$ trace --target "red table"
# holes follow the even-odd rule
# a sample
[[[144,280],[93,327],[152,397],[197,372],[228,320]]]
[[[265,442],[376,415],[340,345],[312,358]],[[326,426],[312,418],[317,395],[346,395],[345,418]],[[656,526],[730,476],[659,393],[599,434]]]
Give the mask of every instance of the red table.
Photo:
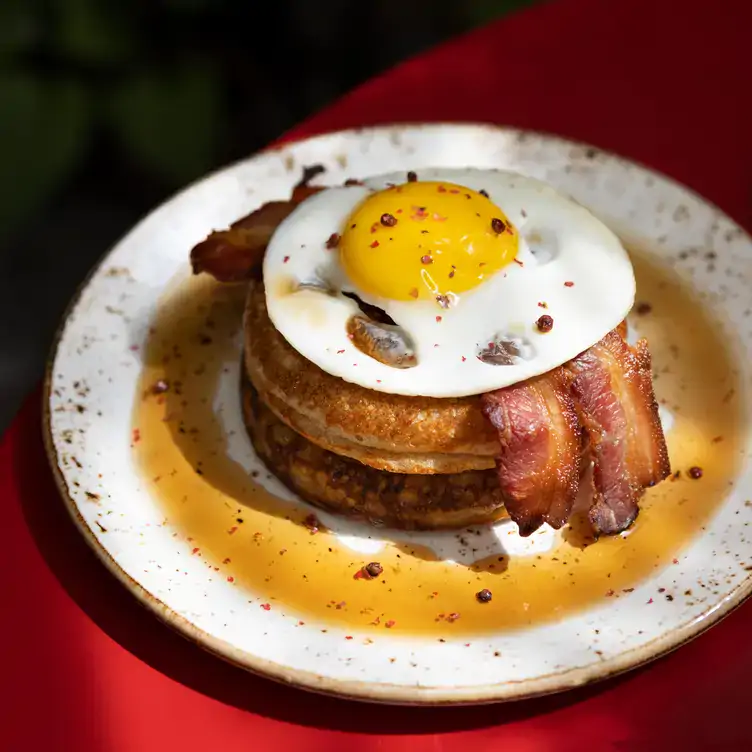
[[[142,751],[147,750],[268,750],[291,744],[306,750],[450,750],[474,746],[474,750],[663,749],[752,749],[748,685],[752,670],[752,602],[741,608],[716,629],[655,665],[592,688],[539,700],[478,708],[420,709],[374,707],[313,696],[248,675],[202,652],[158,623],[109,576],[69,522],[48,472],[40,438],[39,396],[29,400],[0,445],[0,501],[4,534],[0,554],[0,750]],[[553,132],[615,151],[663,171],[699,191],[745,225],[752,226],[752,109],[749,104],[751,14],[746,0],[697,3],[686,0],[562,0],[503,21],[412,60],[366,84],[288,135],[295,138],[331,129],[390,121],[466,120],[494,122]]]

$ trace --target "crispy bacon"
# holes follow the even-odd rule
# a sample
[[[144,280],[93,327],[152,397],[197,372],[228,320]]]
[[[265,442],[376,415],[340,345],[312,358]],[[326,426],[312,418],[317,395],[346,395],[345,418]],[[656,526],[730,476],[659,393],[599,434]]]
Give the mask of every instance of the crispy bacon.
[[[194,275],[205,272],[210,274],[222,282],[233,282],[245,280],[259,274],[266,248],[274,232],[284,219],[304,200],[324,188],[301,183],[294,188],[290,201],[278,201],[266,203],[257,210],[234,223],[226,230],[212,232],[206,239],[195,246],[191,252],[191,262]]]
[[[498,460],[499,479],[507,510],[523,536],[529,535],[545,522],[557,529],[568,521],[578,490],[581,456],[581,433],[570,391],[571,375],[562,367],[543,375],[519,384],[482,395],[483,412],[498,431],[502,451]]]
[[[638,502],[645,488],[660,482],[670,474],[670,464],[652,385],[650,354],[645,340],[640,340],[633,349],[616,332],[612,331],[598,343],[566,365],[573,376],[572,387],[580,420],[588,435],[593,462],[594,499],[588,515],[595,532],[609,534],[621,532],[631,525],[639,511]]]
[[[568,520],[577,493],[582,459],[593,461],[593,499],[588,517],[596,533],[613,534],[625,530],[635,519],[639,511],[638,502],[645,489],[670,475],[670,464],[652,385],[650,354],[645,340],[640,340],[633,349],[622,339],[627,327],[623,323],[595,345],[562,367],[534,379],[481,396],[484,413],[498,431],[500,440],[499,479],[508,512],[519,526],[521,535],[528,535],[545,522],[558,529]]]

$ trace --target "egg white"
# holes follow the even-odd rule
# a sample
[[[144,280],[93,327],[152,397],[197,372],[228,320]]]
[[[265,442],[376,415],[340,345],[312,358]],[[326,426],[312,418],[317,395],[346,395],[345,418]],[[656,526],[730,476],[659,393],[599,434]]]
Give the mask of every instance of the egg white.
[[[362,185],[327,189],[306,200],[278,227],[267,249],[263,269],[268,313],[273,324],[298,352],[328,373],[370,389],[396,394],[449,398],[478,394],[506,387],[551,370],[590,347],[621,322],[635,303],[635,278],[629,257],[615,234],[586,209],[538,180],[505,171],[436,168],[419,170],[419,179],[450,182],[487,192],[521,233],[517,259],[475,288],[460,295],[450,309],[442,309],[433,301],[394,301],[368,295],[349,280],[340,263],[338,251],[325,247],[331,233],[341,233],[349,215],[369,193],[405,181],[405,173],[394,173],[371,178]],[[347,320],[360,312],[356,302],[340,294],[348,291],[387,312],[410,336],[415,346],[417,366],[401,370],[381,363],[358,350],[347,336]],[[526,357],[508,365],[492,365],[477,359],[478,351],[499,335],[525,342]],[[536,322],[544,313],[553,317],[554,326],[548,333],[539,332]],[[328,293],[304,285],[324,282],[334,292]]]

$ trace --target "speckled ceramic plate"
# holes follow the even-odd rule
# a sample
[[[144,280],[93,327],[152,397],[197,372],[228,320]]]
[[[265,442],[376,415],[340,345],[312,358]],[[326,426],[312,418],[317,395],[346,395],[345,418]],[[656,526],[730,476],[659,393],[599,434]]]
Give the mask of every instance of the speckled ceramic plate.
[[[62,495],[76,523],[103,562],[144,605],[185,636],[237,665],[301,687],[369,700],[410,703],[469,703],[517,698],[561,690],[616,674],[669,651],[711,626],[743,600],[752,588],[752,551],[747,535],[752,518],[748,392],[752,370],[752,319],[749,308],[752,262],[751,239],[717,209],[672,181],[610,154],[547,136],[485,126],[430,125],[383,128],[330,134],[263,153],[212,175],[168,201],[139,224],[107,255],[83,285],[60,331],[48,372],[44,429],[51,461]],[[649,492],[636,527],[621,537],[594,543],[575,531],[543,531],[523,541],[510,521],[489,529],[432,535],[390,533],[318,513],[293,498],[257,461],[242,426],[238,388],[242,291],[190,280],[188,254],[192,244],[269,200],[287,197],[305,165],[321,163],[328,169],[316,182],[337,184],[350,177],[440,165],[514,169],[548,181],[589,207],[620,234],[634,254],[639,294],[632,330],[649,336],[675,477]],[[384,573],[373,580],[357,576],[362,565],[378,559]],[[474,596],[481,586],[493,590],[493,602],[481,605]]]

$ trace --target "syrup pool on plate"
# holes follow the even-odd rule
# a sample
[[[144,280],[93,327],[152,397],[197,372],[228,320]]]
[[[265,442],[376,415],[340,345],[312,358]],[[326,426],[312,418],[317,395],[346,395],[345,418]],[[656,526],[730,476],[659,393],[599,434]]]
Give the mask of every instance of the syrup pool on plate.
[[[141,473],[164,508],[165,521],[185,543],[186,555],[200,557],[206,564],[208,578],[221,578],[248,592],[248,600],[300,619],[367,630],[390,629],[404,633],[432,633],[438,638],[516,629],[547,622],[628,594],[635,584],[662,568],[680,565],[682,549],[700,532],[726,496],[740,465],[743,428],[737,371],[723,335],[691,290],[673,273],[635,250],[632,254],[637,280],[637,301],[629,324],[649,340],[653,360],[656,394],[667,421],[667,440],[674,476],[646,492],[638,520],[626,534],[593,542],[576,523],[558,534],[544,529],[523,541],[510,521],[488,528],[433,534],[412,534],[380,530],[325,514],[297,501],[255,459],[243,427],[239,396],[241,325],[246,286],[223,286],[206,277],[188,279],[165,293],[150,331],[134,417],[134,453]],[[377,561],[384,571],[370,580],[357,574],[367,563]],[[492,601],[480,604],[475,595],[484,588],[492,592]],[[674,597],[669,589],[658,597]]]

